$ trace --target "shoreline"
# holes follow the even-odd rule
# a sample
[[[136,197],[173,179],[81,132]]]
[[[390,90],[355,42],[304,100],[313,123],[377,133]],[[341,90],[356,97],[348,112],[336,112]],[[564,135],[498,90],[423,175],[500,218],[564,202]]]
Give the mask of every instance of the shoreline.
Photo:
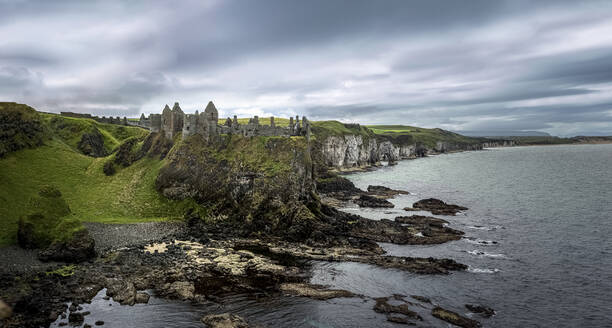
[[[0,298],[11,304],[27,304],[14,308],[15,315],[5,322],[5,327],[33,327],[46,326],[58,320],[63,324],[68,317],[69,324],[88,316],[78,311],[78,304],[88,303],[106,287],[106,296],[123,305],[146,303],[151,295],[161,298],[198,304],[219,301],[227,294],[244,293],[262,293],[271,297],[291,295],[319,300],[356,297],[376,303],[373,312],[386,314],[389,321],[398,320],[408,323],[418,319],[411,310],[400,310],[384,300],[369,298],[343,290],[330,289],[326,286],[313,285],[309,281],[310,261],[337,262],[352,262],[420,274],[446,275],[454,271],[464,271],[468,267],[451,259],[418,258],[388,255],[377,243],[382,242],[403,245],[439,244],[461,238],[462,232],[440,226],[440,219],[430,218],[397,222],[375,221],[327,207],[339,224],[319,229],[322,240],[317,242],[298,242],[274,238],[257,239],[234,236],[227,227],[204,225],[200,222],[173,223],[174,230],[168,228],[166,223],[145,223],[121,225],[88,224],[98,244],[99,256],[89,262],[73,265],[58,263],[47,263],[38,268],[25,267],[12,273],[8,270],[0,270],[3,278]],[[389,192],[383,188],[379,197],[392,198],[398,191]],[[428,231],[426,238],[414,235],[414,229]],[[11,277],[20,276],[21,286],[13,286]],[[433,311],[431,303],[421,302],[421,306]],[[38,315],[31,316],[33,307]],[[403,298],[406,305],[412,303]]]
[[[459,150],[455,150],[444,152],[431,153],[424,156],[406,158],[402,158],[394,164],[388,165],[390,164],[385,165],[380,162],[377,164],[356,167],[342,168],[329,167],[328,171],[341,175],[348,175],[356,173],[360,173],[374,171],[384,167],[393,166],[400,162],[416,160],[429,157],[433,157],[441,155],[450,154],[469,152],[475,152],[491,150],[501,148],[533,147],[544,146],[548,147],[551,146],[570,146],[593,145],[607,145],[612,144],[612,141],[607,141],[603,142],[585,142],[575,143],[553,144],[522,144],[507,146],[486,147],[477,150],[473,149]]]

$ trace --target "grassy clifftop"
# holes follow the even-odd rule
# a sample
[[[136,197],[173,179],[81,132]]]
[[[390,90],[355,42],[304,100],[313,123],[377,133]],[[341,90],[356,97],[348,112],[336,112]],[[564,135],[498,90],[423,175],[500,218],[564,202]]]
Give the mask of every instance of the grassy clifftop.
[[[419,142],[430,148],[434,148],[437,142],[446,142],[456,144],[474,144],[482,142],[487,139],[469,137],[465,136],[438,128],[430,129],[410,126],[398,125],[371,125],[366,126],[378,136],[393,139],[407,141],[414,143]]]
[[[140,128],[98,123],[90,119],[71,118],[31,111],[24,105],[19,105],[21,109],[32,115],[31,119],[39,121],[43,130],[42,145],[30,145],[26,149],[14,150],[0,159],[0,180],[2,184],[0,191],[0,245],[15,243],[19,218],[27,213],[30,200],[35,197],[43,185],[53,185],[60,191],[71,210],[70,217],[82,221],[92,221],[114,223],[165,220],[181,217],[187,207],[194,206],[192,201],[170,201],[155,191],[155,179],[164,162],[158,158],[145,157],[126,167],[118,167],[116,174],[107,177],[103,172],[103,165],[114,158],[115,154],[97,158],[87,156],[77,149],[77,145],[82,135],[95,127],[103,135],[104,147],[111,151],[117,150],[121,143],[131,138],[137,138],[140,144],[148,132]]]
[[[357,135],[367,138],[375,137],[373,131],[364,126],[357,124],[345,124],[338,121],[311,121],[312,127],[311,129],[316,138],[324,138],[330,136]]]

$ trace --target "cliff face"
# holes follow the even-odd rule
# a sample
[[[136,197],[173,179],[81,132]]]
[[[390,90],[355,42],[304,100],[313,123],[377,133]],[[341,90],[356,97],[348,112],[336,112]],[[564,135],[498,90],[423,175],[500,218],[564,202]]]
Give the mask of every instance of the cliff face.
[[[322,143],[321,150],[325,164],[330,167],[352,167],[372,165],[379,161],[378,145],[375,139],[365,139],[359,135],[346,135],[342,136],[330,136],[324,139]]]
[[[299,238],[308,233],[307,227],[312,224],[314,215],[307,206],[317,205],[312,176],[312,164],[306,140],[302,137],[289,138],[279,137],[259,137],[247,138],[240,136],[230,136],[208,143],[199,135],[193,135],[174,147],[167,158],[168,164],[161,169],[156,181],[157,190],[170,199],[181,200],[189,197],[210,209],[212,217],[226,217],[233,221],[240,223],[240,228],[246,232],[261,231],[272,234],[287,234],[292,237]]]
[[[428,147],[409,138],[393,140],[386,138],[365,138],[360,135],[343,135],[339,136],[328,136],[322,140],[320,150],[323,161],[328,167],[332,167],[338,169],[345,169],[359,167],[365,167],[375,165],[381,161],[395,162],[404,159],[409,159],[426,156],[428,154],[436,154],[457,151],[480,150],[484,147],[494,147],[494,143],[457,143],[440,141],[436,143],[435,147]],[[505,143],[498,146],[508,146]]]

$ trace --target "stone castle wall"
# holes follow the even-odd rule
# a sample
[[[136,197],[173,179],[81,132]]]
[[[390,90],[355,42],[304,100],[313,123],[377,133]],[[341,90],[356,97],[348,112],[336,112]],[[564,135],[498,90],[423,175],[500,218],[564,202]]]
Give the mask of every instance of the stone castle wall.
[[[129,125],[129,123],[126,117],[120,118],[119,116],[115,117],[107,117],[103,116],[103,117],[94,116],[90,114],[77,113],[71,112],[60,112],[60,115],[68,117],[81,118],[92,119],[98,122],[103,123],[114,124],[125,125]]]
[[[172,139],[178,132],[182,132],[182,138],[186,138],[192,135],[197,134],[201,135],[207,140],[220,134],[232,134],[241,135],[246,137],[261,136],[281,136],[285,137],[296,136],[303,136],[310,138],[310,123],[305,116],[300,122],[298,115],[294,121],[291,117],[289,127],[280,127],[275,125],[274,117],[271,117],[271,125],[261,125],[257,116],[251,118],[247,124],[240,124],[236,116],[232,119],[228,118],[223,125],[218,124],[219,119],[217,110],[213,103],[209,102],[205,109],[202,113],[195,112],[195,114],[184,114],[177,102],[171,110],[167,104],[163,109],[162,114],[152,114],[147,118],[142,114],[140,120],[136,125],[147,128],[156,133],[163,132],[167,138]]]

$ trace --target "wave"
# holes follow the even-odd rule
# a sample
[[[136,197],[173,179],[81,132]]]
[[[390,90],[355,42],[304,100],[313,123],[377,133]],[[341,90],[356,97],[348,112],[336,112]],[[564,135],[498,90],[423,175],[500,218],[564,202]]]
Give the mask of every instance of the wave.
[[[467,228],[479,230],[494,231],[498,229],[504,229],[504,227],[500,225],[488,226],[476,225],[472,225],[474,226],[467,226]]]
[[[501,272],[501,270],[497,268],[475,268],[469,267],[467,271],[473,273],[496,273]]]
[[[481,256],[493,258],[506,258],[506,255],[502,254],[489,253],[477,250],[473,250],[471,251],[467,251],[467,253],[478,256]]]
[[[475,244],[483,246],[487,246],[498,245],[498,243],[497,241],[487,240],[478,239],[473,237],[464,237],[463,239],[467,242],[473,244]]]

